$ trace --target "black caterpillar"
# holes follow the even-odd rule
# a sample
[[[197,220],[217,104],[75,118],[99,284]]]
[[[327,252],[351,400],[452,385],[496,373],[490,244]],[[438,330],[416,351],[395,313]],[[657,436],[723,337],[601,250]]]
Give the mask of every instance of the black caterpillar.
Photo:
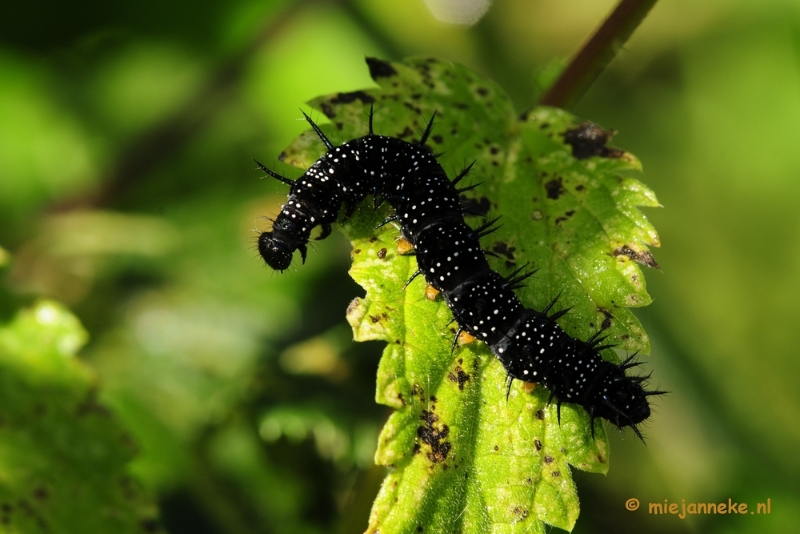
[[[319,239],[329,236],[343,206],[347,217],[367,195],[372,195],[376,206],[388,201],[395,213],[384,223],[396,221],[400,226],[403,237],[413,245],[419,267],[412,280],[421,273],[429,284],[442,293],[458,325],[455,341],[463,331],[486,343],[505,367],[510,383],[513,379],[543,384],[557,401],[559,418],[561,403],[576,403],[588,412],[593,434],[595,418],[605,418],[620,428],[628,426],[642,439],[637,425],[651,416],[647,397],[665,393],[660,391],[646,391],[642,384],[649,376],[626,376],[625,370],[637,365],[632,356],[617,365],[603,359],[598,352],[611,346],[601,344],[600,332],[586,342],[570,337],[555,321],[569,310],[550,313],[554,302],[541,312],[523,306],[514,292],[531,273],[520,275],[521,269],[505,277],[490,268],[479,242],[480,238],[493,231],[494,220],[474,230],[466,224],[459,194],[471,187],[458,189],[456,185],[470,170],[471,165],[451,181],[425,144],[432,130],[432,118],[418,143],[411,143],[395,138],[373,134],[371,111],[368,135],[335,147],[307,115],[306,119],[328,149],[298,180],[290,180],[257,163],[265,173],[291,186],[288,200],[275,220],[271,231],[261,233],[258,239],[258,252],[271,268],[282,271],[289,267],[295,250],[299,250],[304,263],[311,230],[319,225],[323,228]]]

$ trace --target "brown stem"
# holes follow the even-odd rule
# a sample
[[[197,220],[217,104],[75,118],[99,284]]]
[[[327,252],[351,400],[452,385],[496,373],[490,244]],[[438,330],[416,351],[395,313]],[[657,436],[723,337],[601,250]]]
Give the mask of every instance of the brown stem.
[[[612,13],[589,39],[578,51],[562,74],[541,98],[538,104],[569,109],[576,104],[614,57],[645,17],[657,0],[621,0]]]

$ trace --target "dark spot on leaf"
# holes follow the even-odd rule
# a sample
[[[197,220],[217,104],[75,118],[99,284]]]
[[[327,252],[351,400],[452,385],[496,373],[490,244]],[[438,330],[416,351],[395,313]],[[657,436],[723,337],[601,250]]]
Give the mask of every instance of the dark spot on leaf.
[[[497,155],[500,151],[500,149],[496,146],[492,145],[489,150],[492,155]]]
[[[416,134],[415,133],[410,127],[406,126],[404,130],[396,135],[398,137],[402,139],[407,139],[412,137]]]
[[[422,115],[422,109],[415,105],[410,102],[405,102],[402,104],[410,110],[419,115]]]
[[[378,239],[378,237],[374,235],[369,238],[369,242],[372,243],[376,242]]]
[[[353,255],[357,255],[361,253],[361,249],[353,249],[352,253]]]
[[[434,142],[438,144],[442,144],[443,142],[443,137],[440,135],[436,134],[436,135],[431,136],[431,138]]]
[[[376,81],[381,78],[395,76],[397,73],[390,63],[376,58],[367,57],[366,60],[372,79]]]
[[[560,477],[561,475],[560,471],[556,470],[552,472],[552,476],[555,477]]]
[[[600,463],[606,463],[606,459],[605,458],[602,454],[598,454],[597,458]]]
[[[477,90],[478,94],[484,97],[485,97],[489,94],[489,90],[487,88],[483,87],[478,87]]]
[[[498,445],[494,445],[493,450],[495,451],[499,451],[499,447]]]
[[[458,102],[456,102],[451,105],[457,109],[464,110],[469,109],[469,105],[464,103]]]
[[[356,100],[360,100],[362,103],[367,104],[372,103],[376,100],[374,97],[363,91],[353,91],[355,92],[338,93],[337,95],[330,99],[330,103],[340,103],[345,104],[353,102]]]
[[[576,191],[583,191],[585,188],[586,187],[582,184],[578,184],[575,188]]]
[[[498,241],[493,245],[491,250],[497,254],[503,256],[512,262],[516,259],[514,253],[517,248],[509,246],[506,242]]]
[[[387,249],[385,248],[381,248],[377,253],[377,257],[382,260],[383,259],[385,259],[387,253]]]
[[[540,451],[542,448],[542,444],[540,440],[536,439],[534,442],[534,445],[537,451]]]
[[[423,410],[420,419],[424,422],[424,426],[418,427],[417,434],[421,441],[430,447],[430,451],[426,456],[431,462],[438,463],[444,462],[447,458],[453,444],[445,440],[449,434],[449,426],[442,423],[438,429],[435,425],[439,420],[438,416],[431,411]]]
[[[46,501],[49,497],[49,492],[45,486],[38,486],[33,490],[32,494],[35,499],[42,501]]]
[[[603,308],[598,308],[598,311],[604,315],[603,321],[601,325],[601,330],[605,330],[611,327],[613,316],[611,312]]]
[[[622,246],[613,251],[613,256],[625,256],[638,263],[651,268],[660,269],[660,267],[649,251],[640,251],[634,250],[627,245]]]
[[[325,116],[331,119],[335,117],[337,115],[336,114],[333,107],[327,102],[323,102],[321,106],[322,111]]]
[[[402,393],[398,393],[397,396],[398,399],[403,406],[407,405],[404,397]]]
[[[528,516],[529,513],[527,508],[516,506],[512,509],[512,513],[516,518],[517,522],[525,520]]]
[[[421,525],[419,525],[416,527],[416,531],[419,532],[423,532],[424,529],[423,528]]]
[[[613,130],[606,130],[595,124],[586,121],[571,129],[564,132],[564,141],[572,147],[573,156],[579,159],[583,159],[594,156],[598,156],[612,158],[619,158],[625,153],[621,149],[606,147],[606,145],[616,132]]]
[[[552,456],[546,455],[543,460],[545,464],[551,464],[554,460],[554,458]]]
[[[536,411],[535,416],[536,418],[540,420],[544,420],[544,414],[543,410],[540,409]]]
[[[563,216],[560,216],[555,219],[555,224],[559,224],[564,221],[568,220],[575,212],[574,210],[570,210],[566,212],[565,212]]]
[[[371,315],[369,316],[370,320],[374,323],[376,323],[380,322],[381,318],[379,315]]]
[[[486,216],[491,209],[491,201],[486,197],[481,197],[476,199],[466,198],[462,198],[462,208],[467,214],[479,216]]]
[[[455,373],[452,372],[448,374],[448,379],[452,381],[457,383],[460,391],[463,391],[464,385],[471,378],[468,374],[464,372],[459,364],[455,369]]]
[[[545,188],[547,192],[547,197],[554,200],[559,198],[565,191],[563,185],[561,177],[552,179],[545,183]]]

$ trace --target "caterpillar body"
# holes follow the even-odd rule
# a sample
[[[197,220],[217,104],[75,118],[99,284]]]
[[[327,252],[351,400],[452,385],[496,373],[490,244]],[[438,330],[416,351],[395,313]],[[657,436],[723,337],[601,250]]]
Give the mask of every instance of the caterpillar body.
[[[560,408],[562,403],[575,403],[588,411],[593,432],[595,418],[605,418],[619,428],[630,427],[641,440],[639,425],[651,415],[648,397],[665,392],[645,389],[646,376],[628,376],[626,370],[636,365],[633,355],[618,365],[603,359],[600,332],[585,341],[569,336],[556,321],[569,310],[552,311],[553,303],[541,311],[524,307],[514,292],[530,274],[520,274],[521,268],[506,277],[491,269],[479,239],[492,231],[495,220],[474,229],[465,222],[460,193],[471,187],[458,188],[457,184],[469,172],[469,167],[451,181],[426,144],[433,127],[432,118],[418,143],[374,134],[370,111],[368,135],[334,146],[307,114],[306,119],[328,149],[298,180],[290,180],[258,164],[265,173],[291,186],[288,199],[275,219],[271,230],[260,233],[257,245],[259,253],[271,268],[282,271],[290,266],[295,251],[299,250],[304,263],[312,228],[322,226],[321,239],[328,236],[341,211],[347,216],[370,194],[377,205],[387,202],[395,212],[385,221],[399,224],[402,236],[413,246],[419,269],[409,282],[419,275],[442,294],[458,326],[456,340],[463,331],[487,344],[505,368],[510,384],[513,379],[545,385]]]

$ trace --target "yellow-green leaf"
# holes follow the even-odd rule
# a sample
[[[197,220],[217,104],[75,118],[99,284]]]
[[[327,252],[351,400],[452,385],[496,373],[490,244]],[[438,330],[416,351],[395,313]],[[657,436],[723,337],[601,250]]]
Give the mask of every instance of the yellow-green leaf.
[[[545,523],[571,531],[579,513],[578,499],[569,466],[604,474],[608,468],[608,442],[600,424],[592,435],[586,411],[573,405],[563,405],[559,425],[556,407],[548,404],[549,391],[517,382],[507,391],[505,371],[485,345],[477,342],[459,346],[451,354],[452,316],[442,298],[431,298],[421,277],[402,289],[416,269],[416,261],[398,248],[399,229],[391,224],[375,230],[387,213],[386,206],[376,212],[368,201],[342,227],[353,245],[351,276],[368,291],[365,298],[356,299],[347,312],[357,340],[385,340],[388,344],[379,366],[376,400],[395,409],[379,438],[376,462],[391,469],[373,506],[368,533],[455,532],[545,532]],[[526,263],[537,272],[518,294],[525,305],[541,310],[558,297],[557,307],[572,309],[559,322],[569,334],[586,339],[601,329],[623,350],[649,352],[647,335],[627,308],[650,303],[638,262],[656,266],[647,246],[658,246],[658,236],[637,207],[658,205],[653,193],[628,174],[641,168],[635,156],[597,144],[574,151],[568,140],[586,126],[562,110],[537,107],[520,118],[500,87],[463,67],[451,63],[425,58],[396,63],[367,60],[379,88],[319,98],[310,103],[334,123],[322,127],[335,145],[366,134],[369,109],[373,106],[375,133],[414,141],[436,113],[429,145],[451,177],[475,160],[470,178],[481,185],[469,193],[473,209],[501,217],[502,227],[481,242],[495,256],[490,262],[502,274]],[[305,132],[281,157],[305,169],[325,151],[312,132]],[[606,350],[606,358],[617,359],[615,351]],[[484,221],[475,216],[473,227]]]

